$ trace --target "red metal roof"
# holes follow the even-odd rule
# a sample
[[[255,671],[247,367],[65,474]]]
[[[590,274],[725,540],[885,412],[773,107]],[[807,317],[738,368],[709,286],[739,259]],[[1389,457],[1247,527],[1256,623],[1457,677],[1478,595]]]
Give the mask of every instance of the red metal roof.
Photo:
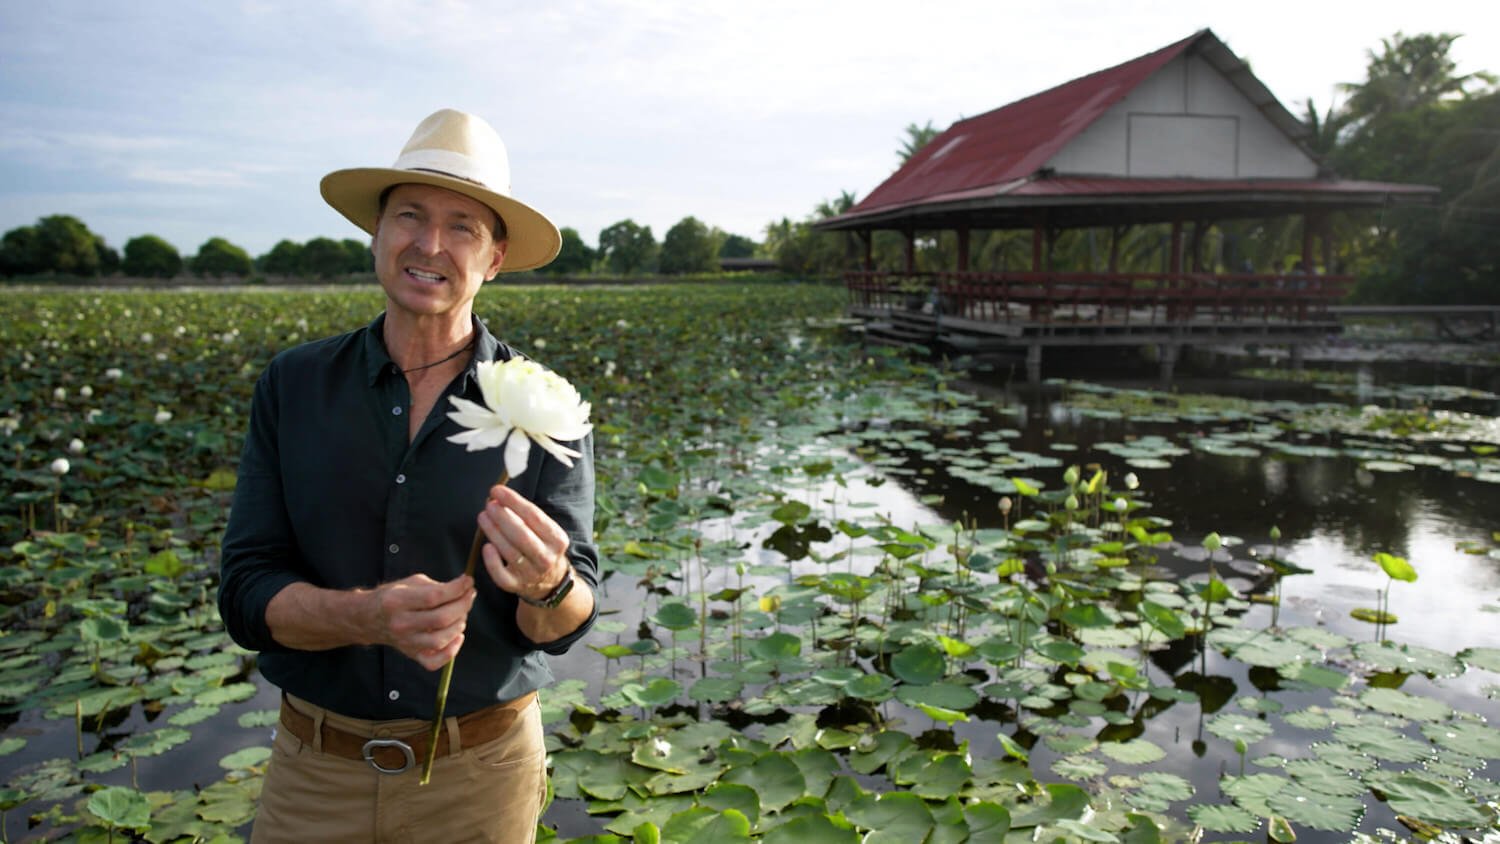
[[[977,116],[957,122],[908,160],[901,168],[850,210],[851,217],[890,206],[910,204],[955,192],[989,188],[1028,177],[1099,116],[1199,39],[1212,34],[1204,30],[1159,50],[1117,66],[1102,70]]]
[[[1383,194],[1423,195],[1440,193],[1437,188],[1423,185],[1352,180],[1245,179],[1134,178],[1085,177],[1060,177],[1027,181],[1004,193],[1013,196],[1080,196],[1205,193],[1219,192],[1306,193],[1351,195],[1356,194]]]

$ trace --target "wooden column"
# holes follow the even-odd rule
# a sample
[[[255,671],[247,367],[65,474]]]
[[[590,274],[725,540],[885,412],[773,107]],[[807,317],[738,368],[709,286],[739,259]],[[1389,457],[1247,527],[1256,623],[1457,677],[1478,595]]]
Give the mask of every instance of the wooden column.
[[[913,229],[905,229],[902,233],[905,239],[904,249],[905,269],[907,273],[916,273],[915,247],[915,234]]]
[[[1315,215],[1306,211],[1303,215],[1303,239],[1301,261],[1305,272],[1312,273],[1315,265],[1313,254],[1313,240],[1316,221]]]
[[[1110,249],[1108,261],[1108,273],[1113,274],[1118,273],[1118,263],[1120,247],[1120,241],[1128,228],[1120,226],[1111,226],[1111,232]]]
[[[967,272],[969,268],[970,258],[970,229],[966,226],[960,226],[957,230],[957,246],[958,250],[957,259],[957,270],[960,272]]]
[[[856,232],[862,242],[863,252],[863,269],[867,272],[873,271],[873,252],[872,248],[873,238],[873,231],[869,230],[860,230]]]
[[[1334,247],[1333,228],[1331,216],[1324,214],[1321,218],[1320,235],[1322,250],[1323,272],[1327,274],[1334,274],[1333,260],[1334,256]]]
[[[1175,276],[1180,275],[1182,268],[1182,220],[1173,220],[1172,225],[1169,252],[1168,271],[1170,275]]]
[[[1045,236],[1045,229],[1043,223],[1038,223],[1033,226],[1032,249],[1032,261],[1031,272],[1042,272],[1042,260]]]
[[[1194,220],[1192,234],[1189,242],[1190,256],[1189,264],[1191,271],[1196,273],[1201,271],[1201,250],[1203,237],[1207,226],[1203,220]]]

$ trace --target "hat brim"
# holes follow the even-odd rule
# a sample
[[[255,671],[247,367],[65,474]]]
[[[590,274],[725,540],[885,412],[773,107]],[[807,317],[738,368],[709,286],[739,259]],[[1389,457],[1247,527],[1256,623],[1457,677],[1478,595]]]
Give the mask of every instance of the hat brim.
[[[504,221],[508,242],[506,256],[499,273],[512,273],[535,269],[550,263],[559,253],[561,245],[560,231],[547,217],[524,203],[471,182],[436,172],[387,168],[354,168],[335,171],[323,177],[319,190],[327,203],[355,225],[371,235],[375,233],[381,193],[399,184],[421,184],[447,189],[471,198],[496,211]]]

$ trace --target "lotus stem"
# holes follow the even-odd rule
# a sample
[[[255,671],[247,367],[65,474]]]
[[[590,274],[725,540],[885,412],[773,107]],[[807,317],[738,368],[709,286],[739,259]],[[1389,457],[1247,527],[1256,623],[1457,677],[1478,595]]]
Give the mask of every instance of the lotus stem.
[[[433,719],[430,727],[428,746],[420,777],[419,784],[424,786],[429,783],[432,769],[435,760],[437,739],[440,734],[446,705],[446,701],[457,656],[455,653],[454,658],[444,665],[439,680]],[[464,575],[473,577],[485,539],[482,529],[476,528],[464,569]],[[503,470],[496,485],[507,485],[509,478],[508,471]]]

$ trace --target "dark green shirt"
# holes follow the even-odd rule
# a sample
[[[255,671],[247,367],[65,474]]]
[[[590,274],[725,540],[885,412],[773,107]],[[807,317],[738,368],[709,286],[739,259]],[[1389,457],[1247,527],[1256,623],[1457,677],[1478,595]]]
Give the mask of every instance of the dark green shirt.
[[[223,550],[219,606],[229,634],[243,647],[261,652],[258,665],[265,677],[283,690],[347,716],[370,719],[431,718],[439,672],[429,672],[393,648],[378,646],[302,652],[281,646],[272,637],[264,616],[268,603],[283,587],[299,581],[334,589],[368,588],[421,572],[443,582],[461,575],[476,528],[476,516],[503,469],[503,447],[471,452],[445,438],[464,430],[448,418],[450,394],[482,403],[475,366],[479,360],[506,360],[519,354],[496,339],[477,318],[475,359],[448,387],[413,441],[408,434],[409,387],[382,343],[383,314],[370,325],[347,334],[299,346],[277,355],[257,383]],[[598,612],[573,634],[548,644],[529,641],[516,624],[517,598],[495,586],[480,564],[475,578],[478,594],[455,667],[446,712],[454,717],[535,690],[552,679],[544,653],[561,654],[586,633]],[[547,512],[570,535],[569,561],[591,589],[598,584],[598,555],[593,540],[594,475],[591,436],[570,445],[583,453],[571,469],[534,446],[525,473],[508,484]]]

